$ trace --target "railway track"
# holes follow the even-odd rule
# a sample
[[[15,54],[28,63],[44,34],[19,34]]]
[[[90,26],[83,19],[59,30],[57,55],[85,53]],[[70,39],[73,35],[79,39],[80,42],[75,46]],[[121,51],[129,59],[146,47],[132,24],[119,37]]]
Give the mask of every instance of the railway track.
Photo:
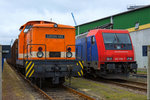
[[[51,88],[47,87],[49,88],[46,87],[42,89],[41,89],[37,86],[34,84],[23,75],[19,72],[12,66],[10,65],[13,70],[18,74],[26,81],[30,84],[28,85],[30,85],[39,92],[40,92],[40,93],[43,97],[44,98],[48,100],[95,100],[95,99],[80,92],[75,90],[76,89],[73,89],[67,86],[63,85],[59,87]]]
[[[100,82],[104,83],[111,84],[123,87],[131,89],[140,91],[145,92],[147,92],[147,83],[138,82],[126,80],[121,79],[119,80],[112,80],[99,78],[93,79],[87,79],[86,77],[86,80],[90,80],[96,82]]]
[[[142,91],[143,92],[147,92],[147,84],[145,83],[132,81],[124,80],[105,80],[105,82],[119,86],[129,88],[135,90]]]
[[[138,78],[147,78],[147,74],[133,74],[135,75],[131,75]]]
[[[83,94],[66,86],[61,86],[59,87],[52,88],[48,88],[42,89],[51,97],[52,97],[53,100],[95,100],[93,98],[89,98],[89,97],[85,95],[83,97]]]

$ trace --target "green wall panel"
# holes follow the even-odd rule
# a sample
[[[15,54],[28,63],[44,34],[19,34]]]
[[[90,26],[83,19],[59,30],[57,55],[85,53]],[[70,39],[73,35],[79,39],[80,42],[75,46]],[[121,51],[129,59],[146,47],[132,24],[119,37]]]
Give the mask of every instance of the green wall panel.
[[[135,23],[138,22],[141,24],[139,25],[143,25],[149,23],[150,23],[150,8],[144,8],[146,9],[141,9],[131,12],[130,12],[123,14],[115,16],[114,17],[113,19],[114,23],[114,29],[125,29],[133,27],[135,27]]]
[[[141,24],[139,25],[143,25],[149,23],[150,23],[150,6],[148,7],[143,8],[128,12],[116,15],[113,16],[114,28],[115,29],[125,29],[133,27],[135,27],[135,23],[138,22]],[[81,25],[79,25],[80,29],[80,34],[81,34],[88,31],[88,30],[96,28],[98,26],[104,25],[105,24],[110,23],[110,17],[109,17],[107,18],[106,18],[95,21],[85,24]],[[78,29],[76,26],[76,36],[78,31],[77,29]]]
[[[91,29],[93,29],[97,27],[105,24],[110,22],[110,18],[105,18],[107,19],[104,19],[100,21],[91,22],[90,24],[86,24],[79,26],[80,34],[84,33]],[[78,29],[76,26],[76,34],[77,36]]]

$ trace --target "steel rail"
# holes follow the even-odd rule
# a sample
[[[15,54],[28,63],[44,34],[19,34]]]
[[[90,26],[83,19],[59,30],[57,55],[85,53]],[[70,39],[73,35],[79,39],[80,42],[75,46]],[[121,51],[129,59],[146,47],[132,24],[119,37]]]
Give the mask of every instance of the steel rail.
[[[40,92],[43,96],[50,100],[54,100],[54,99],[41,89],[35,85],[28,79],[14,68],[14,67],[10,65],[13,70],[17,73],[26,81],[35,89]],[[79,96],[80,97],[84,98],[86,100],[95,100],[95,99],[80,92],[76,91],[76,90],[64,85],[64,89],[65,88],[70,92]]]
[[[139,87],[140,86],[135,86],[135,84],[133,85],[126,83],[121,83],[114,81],[109,81],[107,80],[106,82],[117,85],[124,87],[129,88],[136,90],[143,91],[143,92],[147,92],[147,88]]]
[[[125,81],[129,82],[127,83],[137,84],[143,86],[147,86],[147,83],[134,81],[126,80]]]
[[[138,78],[147,78],[147,74],[134,74],[136,75],[131,75]]]
[[[49,96],[48,97],[47,93],[42,90],[35,85],[23,75],[19,72],[11,65],[8,65],[12,67],[11,68],[18,74],[26,81],[27,81],[29,85],[30,85],[35,89],[40,92],[43,96],[50,100],[54,100]]]
[[[95,99],[80,92],[76,91],[76,90],[71,88],[67,86],[64,86],[67,90],[73,93],[78,95],[87,100],[95,100]]]
[[[146,83],[141,83],[141,82],[133,82],[134,81],[122,80],[122,81],[125,81],[123,84],[122,82],[112,81],[112,80],[108,80],[108,79],[87,79],[87,78],[82,78],[86,80],[93,81],[93,82],[96,82],[99,83],[99,82],[108,83],[108,84],[113,84],[118,86],[121,86],[122,87],[130,88],[130,89],[139,90],[139,91],[147,92],[147,88],[141,87],[140,86],[135,86],[137,84],[139,85],[139,84],[142,85],[143,84],[143,86],[146,86],[147,84]],[[131,84],[134,83],[134,84]],[[128,83],[128,82],[130,82]],[[130,83],[130,84],[129,84]]]

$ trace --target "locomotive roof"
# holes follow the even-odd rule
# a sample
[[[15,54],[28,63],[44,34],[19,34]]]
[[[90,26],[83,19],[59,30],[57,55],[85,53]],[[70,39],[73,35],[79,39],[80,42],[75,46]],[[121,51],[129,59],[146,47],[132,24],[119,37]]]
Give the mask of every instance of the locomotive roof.
[[[93,30],[88,31],[90,32],[86,32],[82,34],[76,36],[76,39],[79,39],[85,37],[91,36],[97,34],[98,31],[107,32],[111,32],[109,33],[113,32],[126,33],[128,33],[128,30],[124,30],[116,29],[95,29]]]
[[[96,29],[94,30],[90,30],[87,36],[87,37],[90,36],[97,34],[98,30],[99,31],[106,33],[128,33],[128,30],[124,30],[116,29]]]
[[[46,21],[30,21],[20,27],[20,30],[24,28],[23,27],[29,24],[32,24],[34,27],[53,27],[53,25],[57,23],[54,22]],[[75,28],[75,27],[67,25],[58,24],[58,27],[65,28]],[[35,25],[33,25],[33,24],[34,24]]]
[[[45,21],[28,21],[28,22],[21,26],[20,29],[24,29],[22,28],[28,24],[37,24],[40,23],[38,24],[42,23],[40,24],[44,23],[55,24],[55,22]]]
[[[89,32],[86,32],[82,34],[76,36],[76,39],[80,39],[86,37]]]
[[[54,27],[54,24],[36,24],[34,25],[32,26],[34,27]],[[76,29],[74,28],[76,27],[67,25],[57,24],[58,26],[58,28],[73,28]]]

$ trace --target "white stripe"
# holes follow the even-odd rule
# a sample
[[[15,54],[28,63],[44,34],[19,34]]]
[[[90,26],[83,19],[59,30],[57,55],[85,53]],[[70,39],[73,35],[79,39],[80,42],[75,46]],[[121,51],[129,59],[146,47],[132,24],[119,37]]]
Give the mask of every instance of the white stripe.
[[[65,52],[61,52],[61,57],[66,57],[66,53]]]
[[[23,58],[23,54],[19,54],[18,57],[19,58]]]
[[[66,58],[66,53],[68,52],[61,52],[61,56],[62,58]],[[72,52],[72,57],[75,57],[75,52]]]
[[[32,52],[30,53],[32,54],[28,53],[28,58],[37,57],[37,52]],[[61,58],[66,58],[66,52],[61,52]],[[49,52],[46,52],[46,58],[49,58]],[[72,58],[75,58],[75,52],[72,52]],[[18,58],[23,58],[23,54],[19,54]],[[25,59],[27,56],[27,54],[24,54]],[[45,51],[44,53],[43,51],[44,55],[43,57],[45,57]]]
[[[19,54],[18,57],[19,58],[23,58],[23,54]],[[27,54],[24,54],[24,57],[27,57]]]
[[[73,56],[72,54],[72,57],[75,57],[75,52],[72,52]]]

